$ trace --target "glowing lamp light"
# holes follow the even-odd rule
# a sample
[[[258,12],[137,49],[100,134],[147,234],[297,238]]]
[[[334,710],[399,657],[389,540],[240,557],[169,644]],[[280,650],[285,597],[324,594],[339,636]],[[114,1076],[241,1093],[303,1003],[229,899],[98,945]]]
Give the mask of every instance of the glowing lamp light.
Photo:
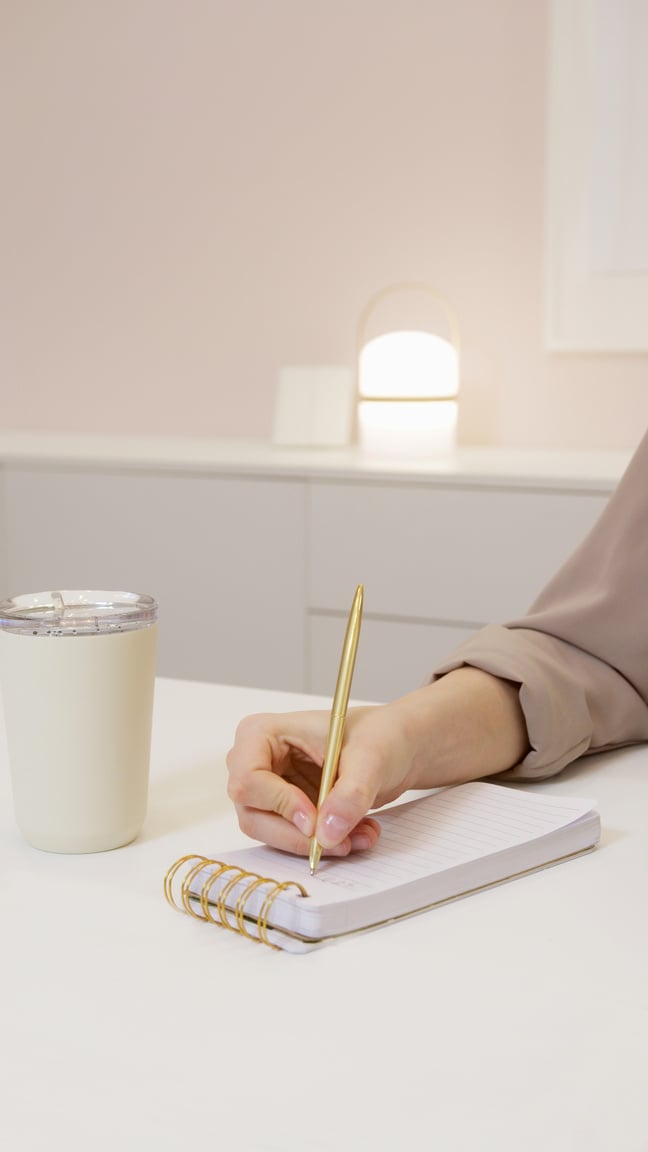
[[[378,400],[429,400],[454,399],[458,393],[458,353],[449,341],[430,332],[418,331],[396,331],[386,333],[371,340],[361,349],[359,368],[359,392],[361,399]]]
[[[371,339],[364,340],[367,315],[376,303],[392,293],[416,290],[420,293],[430,293],[429,289],[420,286],[402,285],[379,294],[366,311],[358,355],[358,427],[360,444],[368,450],[427,454],[453,448],[456,441],[459,371],[458,340],[454,318],[450,318],[451,339],[419,328],[387,331]],[[438,297],[432,296],[438,305]]]

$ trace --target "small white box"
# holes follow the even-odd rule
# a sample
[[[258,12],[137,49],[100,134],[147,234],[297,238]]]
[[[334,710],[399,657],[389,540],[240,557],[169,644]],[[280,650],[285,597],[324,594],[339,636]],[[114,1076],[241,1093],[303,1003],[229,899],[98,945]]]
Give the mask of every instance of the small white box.
[[[337,447],[348,444],[351,437],[354,395],[354,374],[350,368],[334,366],[291,366],[282,368],[279,373],[272,438],[275,445]]]

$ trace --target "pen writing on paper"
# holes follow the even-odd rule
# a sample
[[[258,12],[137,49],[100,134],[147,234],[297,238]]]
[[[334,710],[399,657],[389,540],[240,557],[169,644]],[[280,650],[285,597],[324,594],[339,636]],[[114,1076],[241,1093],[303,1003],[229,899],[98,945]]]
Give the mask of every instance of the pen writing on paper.
[[[356,589],[347,624],[332,707],[317,805],[318,812],[333,786],[337,773],[358,643],[362,614],[364,589],[361,583]],[[321,857],[321,846],[313,834],[310,844],[309,857],[310,874],[314,875]]]

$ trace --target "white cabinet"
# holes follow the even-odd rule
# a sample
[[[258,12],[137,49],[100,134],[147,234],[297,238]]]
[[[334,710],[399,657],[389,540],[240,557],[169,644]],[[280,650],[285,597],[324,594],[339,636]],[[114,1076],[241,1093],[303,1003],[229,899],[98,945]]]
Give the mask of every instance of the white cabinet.
[[[360,581],[367,585],[367,609],[377,614],[469,623],[496,620],[520,614],[597,517],[605,503],[605,497],[582,494],[459,487],[320,483],[311,487],[310,521],[311,525],[310,606],[319,609],[340,609]]]
[[[410,621],[401,618],[379,619],[370,615],[370,604],[365,610],[353,682],[353,694],[356,699],[385,701],[401,695],[419,686],[428,679],[430,672],[450,652],[473,632],[474,628]],[[324,614],[312,609],[309,615],[309,656],[307,689],[317,694],[332,695],[346,624],[345,612]]]
[[[160,601],[159,671],[162,675],[332,695],[345,624],[356,584],[365,584],[365,613],[353,687],[355,698],[384,700],[411,690],[480,625],[519,616],[600,515],[628,457],[464,452],[442,462],[368,461],[360,453],[279,450],[250,442],[129,441],[17,438],[0,434],[0,595],[62,587],[113,587],[153,593]]]
[[[312,483],[310,490],[310,546],[308,607],[310,616],[309,689],[322,693],[335,665],[334,653],[343,638],[337,621],[344,619],[356,584],[365,584],[365,618],[354,683],[355,696],[384,700],[412,689],[475,628],[490,622],[502,622],[524,613],[539,591],[597,519],[608,497],[602,493],[428,482],[424,484],[335,482]]]
[[[11,466],[6,469],[7,525],[7,594],[59,587],[121,588],[155,594],[160,604],[158,672],[166,676],[297,690],[304,677],[304,534],[305,490],[303,481],[226,475],[187,475],[169,471],[128,472],[122,469],[50,466]]]

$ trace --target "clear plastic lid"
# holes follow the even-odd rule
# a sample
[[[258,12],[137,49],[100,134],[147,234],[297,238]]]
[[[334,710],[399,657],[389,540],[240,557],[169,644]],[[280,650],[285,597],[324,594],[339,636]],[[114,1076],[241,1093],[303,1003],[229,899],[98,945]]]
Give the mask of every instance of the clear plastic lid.
[[[63,590],[20,595],[0,602],[0,629],[21,635],[62,636],[115,633],[148,627],[157,620],[157,601],[151,596],[128,592],[87,590]]]

